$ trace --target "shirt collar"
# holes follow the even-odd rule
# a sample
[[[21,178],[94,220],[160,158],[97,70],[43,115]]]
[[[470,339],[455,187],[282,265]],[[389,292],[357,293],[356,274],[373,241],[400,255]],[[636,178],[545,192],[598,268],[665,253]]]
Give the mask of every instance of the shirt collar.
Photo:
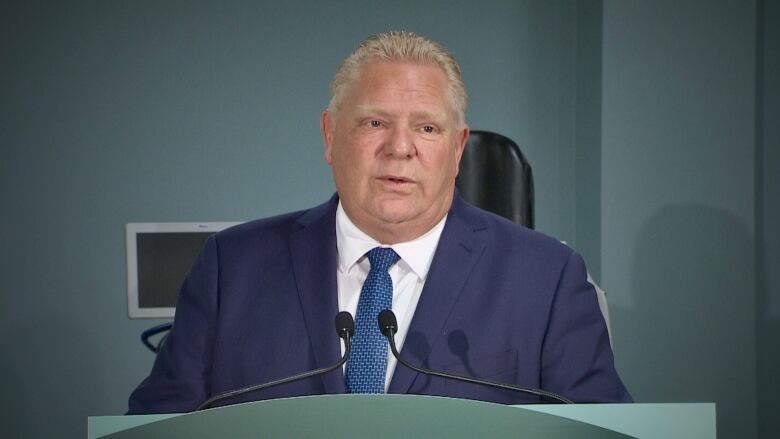
[[[358,228],[349,218],[343,208],[340,200],[336,214],[336,233],[339,267],[339,271],[345,273],[352,269],[365,255],[370,250],[379,246],[392,248],[409,267],[421,280],[425,280],[446,221],[447,215],[426,233],[413,240],[388,246],[381,244]]]

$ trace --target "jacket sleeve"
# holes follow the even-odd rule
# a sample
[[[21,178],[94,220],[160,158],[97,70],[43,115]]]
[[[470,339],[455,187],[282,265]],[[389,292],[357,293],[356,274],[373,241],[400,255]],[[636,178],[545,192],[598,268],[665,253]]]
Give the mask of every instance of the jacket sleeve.
[[[576,402],[632,402],[631,397],[622,382],[615,369],[613,355],[605,322],[598,305],[596,292],[588,281],[583,259],[577,253],[572,252],[562,270],[551,309],[542,349],[542,388],[563,395]]]
[[[178,298],[176,315],[173,327],[156,358],[151,373],[135,390],[129,398],[129,414],[171,413],[192,411],[210,395],[209,380],[214,339],[214,331],[218,308],[219,258],[216,237],[212,235],[206,242],[203,249],[183,284]]]

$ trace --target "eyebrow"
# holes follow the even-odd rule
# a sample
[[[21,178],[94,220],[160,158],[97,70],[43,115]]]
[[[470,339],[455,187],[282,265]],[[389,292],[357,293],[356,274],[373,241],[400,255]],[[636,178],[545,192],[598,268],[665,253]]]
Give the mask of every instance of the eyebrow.
[[[447,117],[446,112],[434,112],[422,110],[423,111],[416,111],[411,114],[412,119],[430,119],[436,121],[446,121]],[[392,113],[374,105],[357,105],[356,109],[358,113],[365,113],[376,114],[385,117],[391,117]]]

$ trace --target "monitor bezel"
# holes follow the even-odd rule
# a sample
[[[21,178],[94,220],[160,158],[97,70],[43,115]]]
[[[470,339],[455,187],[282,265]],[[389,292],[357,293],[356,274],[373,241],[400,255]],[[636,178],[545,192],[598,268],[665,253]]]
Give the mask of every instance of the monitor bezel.
[[[139,304],[137,252],[137,235],[141,233],[190,233],[195,232],[214,233],[239,224],[242,222],[132,222],[125,225],[126,251],[127,294],[128,312],[128,318],[133,319],[156,318],[173,318],[175,314],[175,307],[140,308]]]

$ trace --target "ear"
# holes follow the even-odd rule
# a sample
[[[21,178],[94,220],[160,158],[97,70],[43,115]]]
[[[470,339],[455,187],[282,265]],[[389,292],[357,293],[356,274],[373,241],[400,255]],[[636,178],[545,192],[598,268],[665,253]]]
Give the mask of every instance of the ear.
[[[334,134],[335,122],[332,116],[328,110],[324,110],[321,115],[320,127],[324,145],[324,157],[327,163],[330,165],[332,164],[332,147]]]
[[[459,164],[467,142],[469,135],[470,131],[468,125],[464,123],[462,129],[457,133],[456,154],[456,169],[455,171],[457,176],[459,169]]]

